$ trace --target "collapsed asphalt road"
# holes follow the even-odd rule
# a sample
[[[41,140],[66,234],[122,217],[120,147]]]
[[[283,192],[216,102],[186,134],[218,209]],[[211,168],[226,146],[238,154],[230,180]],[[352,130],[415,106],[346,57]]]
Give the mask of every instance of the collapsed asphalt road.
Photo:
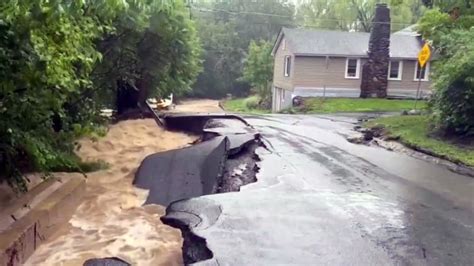
[[[163,122],[168,129],[185,131],[202,135],[199,143],[186,148],[153,154],[145,158],[138,169],[133,184],[138,187],[149,190],[149,194],[145,204],[158,204],[166,206],[170,203],[178,200],[210,194],[234,191],[239,191],[241,186],[256,181],[255,175],[258,169],[256,163],[259,159],[255,152],[256,148],[261,144],[259,140],[260,136],[242,118],[229,115],[205,115],[173,114],[165,117]]]
[[[274,116],[248,117],[247,121],[262,135],[266,148],[258,147],[254,151],[261,160],[258,164],[260,171],[256,174],[257,182],[240,187],[240,192],[208,195],[170,203],[163,221],[182,229],[185,240],[184,253],[186,263],[209,265],[418,265],[474,265],[474,179],[451,172],[445,167],[379,148],[353,144],[346,141],[356,121],[356,117],[302,116],[272,115]]]

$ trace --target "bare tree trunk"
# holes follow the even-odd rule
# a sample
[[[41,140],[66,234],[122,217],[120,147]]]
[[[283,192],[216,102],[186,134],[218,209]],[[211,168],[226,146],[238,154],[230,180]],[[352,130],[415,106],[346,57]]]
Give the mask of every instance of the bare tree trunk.
[[[129,112],[131,110],[136,110],[138,107],[138,90],[132,86],[128,83],[122,80],[118,80],[117,83],[116,106],[117,111],[117,115],[121,116],[122,115]]]

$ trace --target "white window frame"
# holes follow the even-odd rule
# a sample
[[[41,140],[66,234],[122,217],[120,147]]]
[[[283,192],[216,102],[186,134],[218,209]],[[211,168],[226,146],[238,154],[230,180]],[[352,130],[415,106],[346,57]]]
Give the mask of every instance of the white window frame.
[[[422,81],[429,81],[430,66],[430,62],[427,62],[425,66],[425,74],[423,79],[420,80]],[[414,77],[414,81],[419,81],[419,79],[417,79],[418,65],[419,65],[418,61],[415,61],[415,68]]]
[[[348,79],[359,79],[360,74],[360,70],[361,60],[360,58],[346,58],[345,74],[345,78]],[[353,77],[349,76],[348,75],[348,66],[349,60],[357,60],[356,72],[356,76]]]
[[[291,55],[286,55],[284,58],[284,76],[286,77],[290,77],[291,67],[291,59],[292,61]],[[288,69],[288,58],[290,62],[290,69]]]
[[[282,49],[283,51],[286,50],[286,40],[287,39],[283,38],[282,43]]]
[[[388,73],[388,80],[399,81],[403,80],[402,79],[403,67],[403,61],[401,60],[390,60],[389,64]],[[392,62],[399,62],[398,77],[396,78],[392,78],[390,77],[391,69]]]

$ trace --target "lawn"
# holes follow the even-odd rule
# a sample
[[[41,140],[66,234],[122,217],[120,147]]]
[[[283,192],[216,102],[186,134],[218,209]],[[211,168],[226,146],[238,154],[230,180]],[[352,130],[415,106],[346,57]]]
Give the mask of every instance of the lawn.
[[[265,110],[257,108],[251,106],[256,106],[256,102],[258,101],[258,97],[256,96],[251,96],[247,98],[241,98],[229,100],[225,100],[222,104],[225,110],[225,111],[241,113],[256,114],[262,114],[269,113],[272,111],[270,110]]]
[[[306,98],[304,101],[304,107],[294,108],[296,112],[315,113],[324,113],[347,112],[397,112],[405,110],[410,110],[414,108],[415,102],[414,100],[401,100],[379,99],[369,99],[347,98],[329,98],[325,99],[321,98]],[[426,101],[419,101],[417,105],[418,110],[426,108]]]
[[[286,113],[326,113],[349,112],[399,112],[405,110],[410,110],[414,108],[415,102],[414,100],[400,100],[378,99],[339,98],[305,98],[303,106],[288,109],[281,112]],[[259,114],[270,113],[270,110],[263,110],[254,107],[258,98],[255,96],[249,96],[251,97],[228,100],[223,102],[224,109],[231,112],[248,113],[254,113]],[[419,101],[417,106],[419,110],[426,108],[426,101]]]
[[[423,149],[429,151],[435,155],[445,158],[452,161],[457,162],[470,166],[474,166],[474,146],[456,145],[449,141],[434,137],[430,130],[430,118],[427,116],[395,116],[379,118],[368,122],[367,121],[366,126],[371,127],[382,126],[387,130],[387,134],[393,137],[399,138],[400,141],[410,147]]]

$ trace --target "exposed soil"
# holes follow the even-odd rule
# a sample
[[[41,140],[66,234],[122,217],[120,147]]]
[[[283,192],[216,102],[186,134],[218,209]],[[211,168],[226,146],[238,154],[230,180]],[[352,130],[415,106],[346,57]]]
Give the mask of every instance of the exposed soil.
[[[204,132],[200,141],[205,141],[220,135],[227,136],[232,141],[240,144],[232,148],[227,148],[226,154],[222,154],[225,158],[223,172],[217,174],[217,186],[213,193],[237,192],[243,186],[257,181],[256,175],[259,170],[257,163],[260,159],[257,155],[255,151],[258,147],[264,147],[259,134],[242,133],[242,129],[253,131],[247,122],[229,116],[227,120],[220,117],[216,117],[207,121],[202,127],[199,131]],[[184,241],[182,247],[183,261],[186,265],[189,264],[212,259],[213,253],[207,246],[206,240],[196,235],[192,232],[192,228],[201,223],[192,220],[201,218],[186,214],[182,217],[169,216],[170,212],[170,206],[173,207],[172,203],[167,209],[167,215],[160,218],[164,223],[181,230]],[[181,130],[196,132],[196,128],[190,123],[180,123]],[[239,142],[237,138],[241,141],[240,136],[244,142]]]
[[[403,152],[413,157],[438,164],[443,165],[453,172],[474,177],[474,168],[462,164],[458,162],[454,162],[443,156],[439,156],[430,150],[400,142],[400,140],[389,135],[383,127],[365,128],[356,125],[355,130],[361,133],[361,135],[347,138],[348,141],[357,144],[376,145],[391,151]],[[464,140],[464,146],[466,143]],[[457,142],[461,145],[463,144]]]
[[[234,155],[229,156],[225,164],[224,172],[222,178],[218,184],[217,193],[222,193],[229,192],[240,191],[240,187],[257,181],[256,174],[259,170],[257,163],[261,159],[256,155],[255,150],[262,144],[257,140],[248,144],[243,147],[241,151]]]
[[[154,119],[140,119],[119,122],[111,127],[106,137],[100,139],[96,142],[86,139],[80,140],[81,148],[77,153],[82,159],[94,161],[100,159],[105,161],[110,165],[109,169],[88,174],[86,194],[83,202],[78,208],[67,226],[53,238],[43,245],[29,258],[26,265],[82,265],[87,259],[109,257],[116,257],[136,265],[182,265],[181,247],[182,243],[180,231],[163,224],[159,218],[165,211],[165,206],[153,205],[142,206],[147,196],[148,191],[135,188],[132,183],[135,172],[140,163],[147,155],[162,151],[183,147],[196,140],[196,136],[166,131],[157,127]]]

